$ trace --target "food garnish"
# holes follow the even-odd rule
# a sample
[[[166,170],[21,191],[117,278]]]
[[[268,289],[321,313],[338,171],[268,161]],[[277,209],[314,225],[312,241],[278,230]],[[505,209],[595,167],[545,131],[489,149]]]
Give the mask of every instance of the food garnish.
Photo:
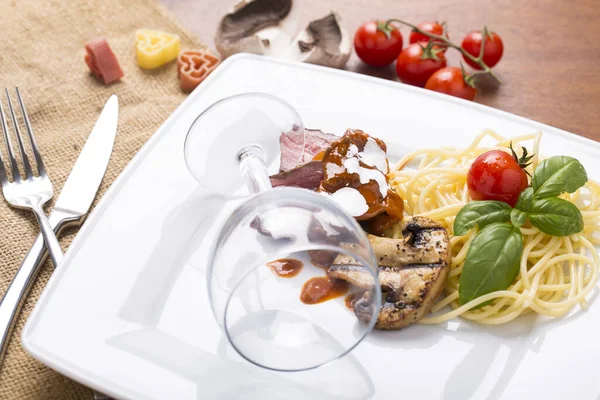
[[[189,93],[195,89],[216,67],[219,63],[219,59],[206,50],[188,50],[180,52],[180,53],[177,59],[177,70],[181,88],[183,92]]]
[[[173,34],[157,30],[147,29],[141,29],[136,32],[135,40],[136,42],[136,54],[138,66],[144,69],[155,69],[163,65],[176,59],[180,51],[180,39],[178,35]]]
[[[476,158],[487,151],[513,147],[510,140],[488,129],[479,135],[466,148],[435,148],[418,150],[403,157],[390,172],[390,183],[404,199],[407,214],[431,217],[449,230],[452,259],[443,297],[432,307],[432,314],[421,319],[419,323],[438,324],[459,317],[482,324],[504,324],[526,313],[533,313],[549,317],[561,317],[570,313],[575,307],[584,308],[600,277],[600,256],[595,246],[600,243],[600,184],[587,179],[584,167],[573,157],[552,157],[540,162],[538,157],[541,132],[517,136],[512,141],[516,150],[523,142],[532,141],[533,151],[520,157],[520,161],[530,165],[531,185],[521,192],[514,208],[504,202],[488,200],[470,201],[467,174]],[[387,234],[397,239],[403,236],[394,228]],[[495,140],[487,146],[482,144],[489,139]]]
[[[114,53],[110,47],[106,39],[102,37],[98,37],[86,42],[85,47],[86,52],[85,61],[93,75],[104,83],[107,84],[120,80],[124,75],[122,70]]]
[[[565,192],[573,193],[587,182],[587,174],[581,163],[572,157],[556,156],[540,162],[533,172],[531,187],[521,191],[517,200],[510,203],[517,208],[511,208],[503,201],[473,201],[464,206],[458,213],[454,222],[454,234],[458,236],[465,235],[476,226],[480,229],[473,239],[467,253],[460,279],[459,296],[460,304],[464,304],[488,293],[508,288],[514,281],[518,273],[523,250],[523,236],[520,229],[527,221],[542,232],[552,236],[561,237],[568,236],[581,232],[584,226],[582,212],[572,203],[557,196]],[[498,150],[495,157],[503,157],[498,153],[509,154]],[[483,303],[477,307],[487,305]]]
[[[526,149],[523,147],[523,155],[520,159],[511,147],[512,156],[504,150],[492,150],[484,153],[478,157],[471,166],[467,175],[467,182],[469,189],[470,195],[473,200],[495,200],[502,201],[514,208],[521,193],[528,185],[527,171],[525,169],[533,156],[529,156]]]

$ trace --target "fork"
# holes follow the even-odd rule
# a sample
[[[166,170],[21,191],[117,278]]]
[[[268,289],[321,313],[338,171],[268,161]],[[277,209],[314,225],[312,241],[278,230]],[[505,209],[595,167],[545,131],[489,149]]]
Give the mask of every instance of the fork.
[[[14,110],[8,89],[5,89],[9,112],[26,174],[26,180],[21,179],[7,126],[5,113],[0,100],[0,122],[4,135],[13,181],[9,181],[4,162],[0,151],[0,182],[4,196],[10,205],[19,208],[29,209],[34,212],[41,228],[43,237],[55,267],[58,267],[64,256],[56,235],[43,209],[44,204],[53,197],[53,188],[47,173],[36,143],[28,116],[18,87],[15,88],[23,120],[35,159],[38,176],[34,175],[25,149],[24,142]],[[111,398],[93,390],[94,400],[107,400]]]
[[[53,197],[53,190],[51,182],[47,174],[33,134],[28,116],[18,87],[15,87],[16,92],[23,120],[35,161],[38,176],[34,176],[25,148],[24,142],[14,110],[8,89],[5,89],[6,98],[14,132],[16,137],[27,179],[22,179],[19,171],[6,121],[4,109],[0,100],[0,121],[4,135],[10,167],[12,174],[12,183],[9,178],[0,152],[0,182],[3,194],[8,203],[17,208],[28,209],[34,212],[40,226],[44,240],[49,250],[54,266],[58,267],[63,257],[63,252],[43,208],[46,202]]]

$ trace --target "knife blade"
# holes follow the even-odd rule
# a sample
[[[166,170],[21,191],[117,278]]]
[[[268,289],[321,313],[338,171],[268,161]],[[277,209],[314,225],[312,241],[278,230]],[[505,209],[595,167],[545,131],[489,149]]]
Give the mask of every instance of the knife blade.
[[[68,226],[80,226],[92,204],[105,173],[109,162],[117,130],[118,114],[118,99],[116,95],[112,95],[106,103],[75,164],[61,191],[54,208],[48,218],[57,236]],[[0,302],[0,364],[2,363],[9,339],[21,308],[28,293],[39,272],[41,266],[48,255],[42,235],[38,234],[32,246],[28,252]]]

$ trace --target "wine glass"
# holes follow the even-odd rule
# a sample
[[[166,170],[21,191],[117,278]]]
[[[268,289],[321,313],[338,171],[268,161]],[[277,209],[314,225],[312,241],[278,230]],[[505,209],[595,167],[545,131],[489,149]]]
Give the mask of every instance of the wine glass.
[[[297,371],[315,368],[343,356],[354,348],[372,329],[379,313],[381,294],[378,282],[378,265],[366,235],[354,218],[323,194],[293,187],[271,188],[269,170],[276,172],[280,155],[279,138],[282,133],[289,132],[305,137],[301,118],[291,106],[277,97],[260,93],[248,93],[229,97],[215,103],[200,114],[190,127],[185,144],[185,159],[189,169],[198,182],[212,192],[245,199],[225,221],[216,237],[208,259],[207,277],[209,298],[215,318],[232,346],[243,358],[261,367],[281,371]],[[349,256],[367,278],[362,288],[371,300],[357,318],[344,304],[343,298],[321,301],[327,298],[343,295],[349,284],[326,277],[326,266],[334,262],[337,255]]]

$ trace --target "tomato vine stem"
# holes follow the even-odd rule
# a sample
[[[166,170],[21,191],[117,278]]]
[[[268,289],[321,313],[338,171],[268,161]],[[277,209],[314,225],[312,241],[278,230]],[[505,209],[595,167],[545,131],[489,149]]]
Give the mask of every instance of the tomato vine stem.
[[[481,71],[475,71],[465,77],[465,81],[468,85],[473,86],[473,80],[476,75],[488,75],[492,78],[499,84],[501,84],[501,80],[496,76],[488,65],[483,61],[483,57],[486,39],[490,36],[488,29],[484,26],[482,34],[483,37],[479,55],[475,57],[469,53],[461,46],[450,41],[446,35],[437,35],[422,30],[417,26],[402,20],[393,18],[386,21],[384,25],[386,31],[390,29],[390,24],[394,22],[410,27],[414,31],[424,35],[438,42],[433,44],[441,46],[451,47],[459,51],[466,58],[481,67]]]

